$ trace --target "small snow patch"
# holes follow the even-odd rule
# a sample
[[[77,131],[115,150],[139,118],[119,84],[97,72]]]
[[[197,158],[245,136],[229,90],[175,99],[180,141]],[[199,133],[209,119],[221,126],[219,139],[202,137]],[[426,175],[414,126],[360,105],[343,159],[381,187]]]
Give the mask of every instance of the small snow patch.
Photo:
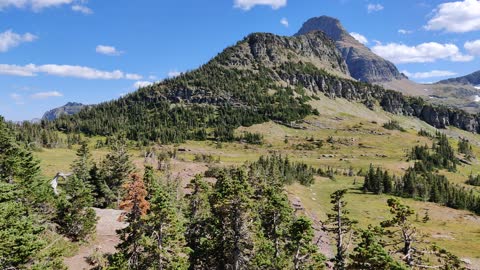
[[[476,102],[480,102],[480,96],[479,95],[475,95],[474,97],[474,101]]]
[[[480,85],[478,85],[476,86],[473,87],[480,90]]]

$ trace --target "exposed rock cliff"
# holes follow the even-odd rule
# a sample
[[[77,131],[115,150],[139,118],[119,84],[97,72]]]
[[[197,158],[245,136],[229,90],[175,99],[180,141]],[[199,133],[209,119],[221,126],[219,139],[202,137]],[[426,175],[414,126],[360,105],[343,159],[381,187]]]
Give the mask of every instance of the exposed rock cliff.
[[[79,111],[87,106],[80,103],[72,102],[70,102],[65,105],[64,106],[53,109],[47,112],[43,115],[42,119],[51,121],[56,119],[60,117],[62,115],[72,115],[78,113]]]
[[[320,30],[326,33],[328,37],[334,40],[338,49],[342,52],[342,55],[346,62],[351,76],[358,80],[371,83],[403,79],[407,77],[400,73],[394,64],[380,57],[372,52],[365,46],[359,42],[349,34],[341,24],[339,20],[328,16],[322,16],[320,17],[312,18],[305,22],[302,27],[295,36],[300,36],[316,30]]]

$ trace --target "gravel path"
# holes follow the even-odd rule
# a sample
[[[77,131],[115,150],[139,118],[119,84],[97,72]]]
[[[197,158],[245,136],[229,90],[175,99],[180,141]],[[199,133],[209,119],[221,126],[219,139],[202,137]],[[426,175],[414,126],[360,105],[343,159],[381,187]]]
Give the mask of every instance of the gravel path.
[[[86,246],[82,246],[79,251],[75,256],[65,259],[65,263],[69,269],[76,270],[90,269],[92,267],[86,262],[86,258],[96,250],[102,254],[106,254],[115,252],[115,246],[120,242],[115,230],[123,228],[127,225],[126,224],[118,221],[118,218],[122,212],[121,210],[105,209],[95,209],[94,209],[99,219],[97,225],[95,241]]]

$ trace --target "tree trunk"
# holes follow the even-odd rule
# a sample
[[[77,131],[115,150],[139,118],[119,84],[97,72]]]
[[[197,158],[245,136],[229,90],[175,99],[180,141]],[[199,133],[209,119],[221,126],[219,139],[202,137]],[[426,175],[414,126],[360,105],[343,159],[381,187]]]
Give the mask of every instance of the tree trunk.
[[[342,270],[344,269],[344,264],[343,243],[343,236],[342,221],[342,217],[341,206],[342,208],[341,200],[338,200],[337,205],[337,222],[338,226],[337,237],[337,254],[338,266],[340,267],[336,268]]]

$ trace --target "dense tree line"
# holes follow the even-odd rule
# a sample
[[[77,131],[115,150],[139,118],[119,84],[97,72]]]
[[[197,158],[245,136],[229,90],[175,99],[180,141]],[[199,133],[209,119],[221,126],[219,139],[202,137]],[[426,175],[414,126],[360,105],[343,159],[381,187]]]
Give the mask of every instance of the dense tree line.
[[[378,194],[383,193],[438,203],[456,209],[467,209],[480,215],[480,197],[472,190],[450,183],[445,176],[435,172],[440,169],[455,170],[458,162],[453,149],[450,145],[447,138],[444,134],[437,133],[436,138],[431,148],[427,146],[415,146],[408,155],[408,159],[415,160],[414,166],[407,169],[403,177],[394,177],[379,168],[375,169],[372,165],[365,177],[365,181],[363,187],[364,191]],[[467,183],[475,183],[475,179],[472,175]]]
[[[0,269],[65,269],[61,257],[64,251],[55,249],[47,240],[46,236],[57,233],[66,236],[74,241],[85,240],[94,229],[96,221],[95,214],[91,208],[92,202],[91,192],[84,181],[80,177],[79,173],[68,179],[57,195],[53,192],[48,180],[40,177],[39,163],[25,147],[17,143],[13,136],[14,132],[4,120],[0,117],[0,255]],[[64,237],[56,235],[60,238]]]
[[[169,188],[167,180],[152,175],[150,169],[143,178],[134,175],[126,186],[127,192],[121,205],[127,212],[126,219],[129,223],[128,227],[119,231],[122,240],[118,253],[110,256],[108,269],[323,269],[325,257],[319,253],[318,248],[313,242],[314,234],[311,220],[303,216],[296,216],[284,190],[285,181],[284,168],[285,161],[279,157],[239,168],[218,169],[209,173],[217,179],[214,184],[206,182],[202,176],[196,176],[191,182],[184,203],[178,199],[178,190]],[[294,171],[288,173],[295,177]]]

